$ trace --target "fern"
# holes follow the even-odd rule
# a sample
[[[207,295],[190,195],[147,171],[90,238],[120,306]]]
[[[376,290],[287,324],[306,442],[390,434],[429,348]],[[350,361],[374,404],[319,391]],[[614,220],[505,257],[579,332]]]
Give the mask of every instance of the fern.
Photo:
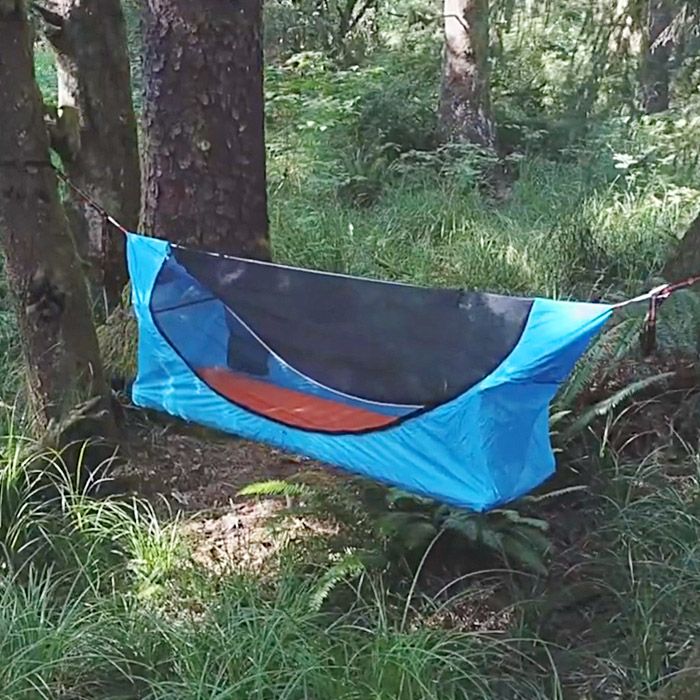
[[[662,383],[674,376],[675,372],[667,372],[641,379],[628,385],[611,396],[599,402],[588,409],[564,431],[563,438],[567,440],[580,433],[590,426],[595,419],[609,414],[618,406],[651,386]]]
[[[356,578],[365,573],[367,569],[365,561],[361,553],[353,550],[347,550],[341,558],[341,559],[328,569],[321,578],[311,595],[309,603],[310,610],[314,612],[318,612],[334,589],[340,584]]]
[[[513,534],[507,533],[502,536],[501,542],[502,552],[507,562],[512,562],[523,566],[527,569],[535,573],[543,576],[547,574],[547,569],[541,552],[531,546],[531,541],[527,538],[522,538]]]
[[[475,518],[470,516],[466,516],[463,514],[452,514],[445,519],[443,523],[444,528],[461,536],[469,542],[476,544],[479,540],[480,528],[479,524]]]
[[[543,502],[564,496],[569,494],[588,490],[589,487],[585,485],[576,485],[559,489],[541,494],[534,495],[530,494],[525,496],[520,499],[522,503],[528,503],[539,504]]]
[[[252,483],[246,486],[238,492],[239,496],[276,497],[299,497],[311,495],[314,490],[305,484],[292,483],[282,480],[268,480],[270,481]]]
[[[394,511],[378,517],[375,524],[380,535],[390,540],[391,544],[397,544],[409,551],[415,551],[428,544],[437,533],[437,529],[428,515],[412,512]]]
[[[629,317],[618,323],[602,334],[592,347],[588,350],[577,364],[569,379],[555,401],[556,416],[572,408],[581,395],[601,374],[608,375],[617,367],[622,360],[636,350],[638,337],[642,323],[641,318]]]
[[[490,515],[493,516],[500,516],[504,518],[506,524],[521,525],[544,532],[549,531],[549,525],[546,521],[536,518],[523,516],[517,511],[511,509],[507,510],[500,510],[492,511]]]

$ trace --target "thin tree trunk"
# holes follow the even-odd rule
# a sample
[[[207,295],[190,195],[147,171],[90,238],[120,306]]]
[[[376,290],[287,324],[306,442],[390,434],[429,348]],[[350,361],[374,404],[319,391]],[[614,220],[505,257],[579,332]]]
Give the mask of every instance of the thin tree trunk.
[[[489,148],[495,146],[495,131],[490,108],[488,54],[488,0],[444,0],[444,21],[445,39],[440,106],[440,122],[444,137],[450,141],[472,143]]]
[[[700,212],[691,224],[675,250],[665,266],[663,272],[663,276],[670,281],[677,281],[687,277],[694,276],[700,274]]]
[[[263,67],[261,37],[261,0],[240,0],[223,3],[218,0],[147,0],[144,72],[145,93],[144,110],[145,132],[143,227],[150,234],[208,250],[264,258],[269,257],[264,135]]]
[[[673,17],[671,0],[648,0],[644,38],[644,44],[640,69],[640,82],[642,106],[647,115],[667,110],[669,106],[669,86],[670,80],[669,65],[672,49],[672,44],[669,38],[664,38],[663,34],[670,27]]]
[[[136,230],[140,211],[140,169],[136,122],[132,98],[126,28],[120,0],[44,0],[38,6],[46,22],[46,34],[56,52],[58,71],[58,104],[60,116],[54,146],[61,157],[68,176],[129,230]],[[97,289],[103,290],[109,309],[118,303],[127,278],[123,237],[111,229],[106,229],[102,217],[73,192],[69,192],[67,211],[80,253],[90,263],[91,279]]]
[[[42,98],[34,79],[32,31],[27,18],[24,0],[0,0],[0,184],[0,235],[6,259],[6,274],[16,305],[30,392],[38,421],[45,427],[53,420],[60,421],[79,403],[88,401],[98,410],[102,435],[115,433],[108,389],[103,376],[95,330],[89,308],[85,281],[58,195],[56,178],[49,162],[49,139],[44,122]]]

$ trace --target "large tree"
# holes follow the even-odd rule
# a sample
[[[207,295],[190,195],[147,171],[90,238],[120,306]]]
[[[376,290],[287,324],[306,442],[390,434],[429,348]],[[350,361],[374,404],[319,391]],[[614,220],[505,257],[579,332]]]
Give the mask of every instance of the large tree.
[[[150,234],[210,250],[264,258],[269,257],[264,135],[263,67],[261,36],[261,0],[199,0],[146,0],[144,74],[144,129],[145,133],[143,227]]]
[[[488,0],[444,0],[444,28],[445,36],[440,106],[440,122],[444,137],[452,141],[470,143],[489,148],[495,146],[495,131],[490,107],[488,53],[488,17],[489,13]]]
[[[25,0],[0,0],[0,236],[6,259],[6,276],[15,301],[31,396],[38,421],[46,427],[53,420],[60,422],[78,403],[89,404],[100,419],[100,433],[113,433],[108,387],[104,379],[84,277],[58,194],[56,176],[49,163],[49,139],[45,125],[42,99],[34,78],[32,30],[27,16]]]
[[[645,11],[645,22],[640,69],[640,82],[642,106],[645,112],[649,114],[665,111],[669,106],[669,86],[670,82],[669,65],[672,49],[670,29],[674,14],[673,10],[674,0],[647,0]]]
[[[136,230],[140,211],[140,170],[136,122],[132,99],[126,29],[120,0],[43,0],[36,4],[45,21],[45,33],[56,52],[58,72],[58,111],[53,143],[71,180],[129,229]],[[69,218],[80,253],[90,264],[91,278],[97,289],[103,289],[109,308],[117,303],[127,279],[123,237],[105,229],[103,220],[82,198],[71,191],[67,202]]]

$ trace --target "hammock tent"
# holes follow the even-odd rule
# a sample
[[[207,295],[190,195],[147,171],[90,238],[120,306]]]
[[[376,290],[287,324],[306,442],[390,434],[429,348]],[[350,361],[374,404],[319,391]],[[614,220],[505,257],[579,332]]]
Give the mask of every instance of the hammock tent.
[[[543,483],[555,470],[548,429],[548,404],[593,337],[612,315],[612,305],[518,298],[456,290],[426,288],[316,272],[191,250],[157,239],[129,234],[127,247],[134,308],[139,326],[138,371],[131,395],[137,405],[302,454],[406,490],[477,511],[485,511],[515,499]]]

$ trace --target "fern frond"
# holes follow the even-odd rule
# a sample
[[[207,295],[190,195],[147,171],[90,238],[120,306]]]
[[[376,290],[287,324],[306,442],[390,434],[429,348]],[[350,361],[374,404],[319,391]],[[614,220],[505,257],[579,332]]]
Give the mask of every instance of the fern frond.
[[[541,494],[533,495],[528,495],[521,498],[520,501],[524,503],[539,503],[561,497],[569,494],[588,490],[588,485],[577,485],[575,486],[567,487]]]
[[[314,492],[312,488],[304,484],[292,483],[282,480],[270,480],[262,482],[256,482],[246,486],[238,492],[238,496],[279,497],[299,497],[309,495]]]
[[[642,322],[642,317],[631,316],[618,323],[605,331],[579,361],[565,385],[554,402],[555,412],[559,413],[572,408],[583,391],[589,387],[593,381],[601,375],[608,375],[617,368],[622,360],[636,350],[638,337]]]
[[[386,538],[393,543],[397,543],[407,550],[416,550],[427,545],[432,538],[436,535],[438,530],[432,522],[432,518],[426,513],[392,511],[376,519],[375,525],[380,535]]]
[[[571,414],[571,410],[563,410],[553,413],[550,417],[549,422],[550,430],[554,428],[559,422]]]
[[[359,577],[362,574],[366,572],[366,567],[365,562],[361,554],[354,550],[350,550],[345,553],[340,560],[324,573],[311,595],[309,603],[310,610],[314,612],[318,612],[326,601],[333,590],[340,584]]]
[[[386,493],[385,499],[386,503],[389,507],[408,508],[421,508],[430,507],[435,505],[435,501],[431,499],[407,492],[397,488],[391,487]]]
[[[509,534],[505,534],[502,539],[502,547],[503,555],[508,562],[522,565],[527,569],[535,573],[543,576],[547,574],[547,570],[542,555],[528,544],[528,542]]]
[[[463,537],[468,541],[475,544],[479,538],[480,527],[476,520],[472,517],[464,514],[453,514],[444,519],[443,528],[456,533]]]
[[[675,372],[665,372],[660,374],[641,379],[628,385],[611,396],[599,402],[585,411],[563,434],[564,439],[569,439],[586,429],[596,418],[610,414],[618,406],[651,386],[662,383],[674,376]]]
[[[493,510],[489,515],[490,517],[497,516],[501,516],[504,520],[503,527],[509,527],[515,525],[521,525],[544,532],[549,531],[549,523],[541,519],[523,516],[517,510],[507,509]]]

